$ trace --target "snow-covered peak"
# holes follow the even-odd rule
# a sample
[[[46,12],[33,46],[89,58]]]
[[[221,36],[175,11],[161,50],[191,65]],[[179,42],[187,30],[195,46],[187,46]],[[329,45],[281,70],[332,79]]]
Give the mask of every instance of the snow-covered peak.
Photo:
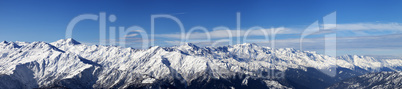
[[[0,48],[6,49],[10,49],[22,47],[17,44],[13,42],[8,42],[4,41],[0,43]]]
[[[373,57],[364,56],[354,55],[346,55],[342,56],[339,56],[338,59],[344,60],[348,62],[349,63],[353,64],[355,66],[368,70],[374,69],[375,70],[379,70],[379,68],[383,67],[384,64],[383,61],[376,59]]]
[[[12,42],[20,46],[25,46],[31,44],[29,42],[25,42],[15,41],[16,42]]]
[[[149,50],[157,50],[161,48],[160,46],[153,46],[148,49]]]
[[[69,78],[69,76],[74,76],[78,74],[82,71],[92,66],[82,61],[86,59],[81,59],[77,54],[67,53],[57,48],[50,44],[43,42],[33,42],[29,44],[18,47],[10,48],[14,46],[18,46],[17,43],[9,42],[9,44],[0,48],[0,60],[3,60],[0,64],[0,74],[2,74],[2,78],[4,76],[9,76],[14,80],[12,81],[5,80],[0,78],[0,84],[4,82],[10,82],[7,84],[14,88],[28,88],[26,89],[37,88],[42,86],[46,86],[52,84],[56,81],[66,78]],[[19,85],[13,81],[18,81],[24,85]],[[0,88],[4,88],[5,85],[0,86]],[[17,87],[13,86],[17,85]]]
[[[190,43],[185,43],[184,46],[186,46],[197,47],[199,46],[194,45],[196,44]]]
[[[9,44],[8,43],[7,41],[2,41],[1,43],[0,41],[0,46],[4,46]]]
[[[201,48],[196,45],[192,43],[184,43],[183,45],[171,47],[171,48],[183,51],[187,53],[189,51],[195,51],[200,49]]]
[[[338,56],[338,59],[342,59],[349,62],[353,62],[360,61],[357,59],[365,59],[362,61],[370,61],[371,62],[380,61],[378,60],[373,57],[366,56],[356,55],[345,55],[343,56]]]
[[[35,50],[43,50],[50,51],[54,51],[65,52],[52,45],[48,43],[44,42],[33,42],[29,44],[24,46],[21,46],[21,50],[28,50],[26,51]]]
[[[257,47],[259,46],[255,43],[244,43],[242,44],[238,44],[234,46],[238,46],[249,47],[257,46]]]
[[[52,43],[51,44],[58,47],[58,46],[65,45],[77,45],[81,44],[81,43],[71,38],[67,38],[69,39],[62,39]]]
[[[192,43],[183,43],[185,44],[178,46],[174,46],[177,48],[188,48],[186,49],[192,48],[190,49],[195,48],[200,48],[198,46]]]
[[[0,44],[7,44],[9,42],[5,41],[1,41],[3,42],[0,42]]]

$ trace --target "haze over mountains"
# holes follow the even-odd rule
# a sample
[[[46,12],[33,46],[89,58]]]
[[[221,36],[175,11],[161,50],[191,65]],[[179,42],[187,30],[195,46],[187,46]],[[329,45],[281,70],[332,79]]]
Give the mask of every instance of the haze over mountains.
[[[314,52],[296,50],[291,48],[282,48],[274,49],[253,44],[247,43],[234,45],[215,47],[199,47],[190,43],[184,45],[169,47],[163,47],[155,46],[148,49],[140,49],[126,48],[114,46],[84,45],[73,39],[62,39],[53,43],[37,42],[8,42],[4,41],[0,43],[0,83],[0,87],[5,89],[12,88],[71,88],[75,89],[84,88],[184,88],[192,89],[195,88],[211,88],[215,89],[230,88],[256,88],[260,89],[271,88],[305,88],[320,89],[330,87],[347,86],[344,82],[358,76],[370,76],[370,73],[385,71],[398,71],[402,70],[402,59],[388,59],[380,60],[372,57],[353,55],[349,55],[334,57],[318,54]],[[385,87],[401,87],[399,82],[394,85]],[[379,81],[391,81],[392,79]],[[354,80],[365,80],[359,78]],[[377,86],[376,88],[381,87],[385,86]],[[356,88],[354,87],[345,87],[348,88]]]

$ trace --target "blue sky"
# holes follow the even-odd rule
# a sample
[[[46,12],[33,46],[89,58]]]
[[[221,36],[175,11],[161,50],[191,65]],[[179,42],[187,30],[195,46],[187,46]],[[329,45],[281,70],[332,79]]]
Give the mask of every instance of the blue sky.
[[[386,55],[397,56],[402,55],[402,37],[401,33],[402,27],[402,1],[391,1],[387,2],[366,0],[342,0],[338,1],[328,0],[312,0],[304,1],[296,0],[292,1],[288,0],[267,0],[253,1],[239,0],[235,1],[223,0],[213,0],[209,1],[203,0],[191,1],[187,0],[163,1],[94,1],[54,1],[50,0],[36,1],[25,1],[3,0],[0,3],[0,40],[13,41],[29,41],[27,42],[40,41],[51,42],[65,38],[66,28],[69,22],[75,17],[84,14],[90,14],[99,15],[100,12],[105,12],[106,16],[115,15],[117,18],[115,22],[107,21],[106,29],[111,26],[122,27],[138,26],[143,28],[147,34],[151,34],[151,15],[165,14],[173,16],[179,19],[182,23],[187,33],[192,27],[201,26],[206,28],[212,36],[211,42],[195,42],[195,44],[209,46],[213,42],[222,39],[228,39],[218,31],[213,31],[213,28],[221,26],[227,27],[231,31],[235,31],[237,26],[236,21],[237,13],[240,13],[241,23],[240,28],[243,32],[252,27],[257,26],[268,29],[283,28],[287,30],[276,36],[277,42],[275,47],[287,47],[299,49],[299,41],[301,32],[317,20],[319,24],[323,24],[323,17],[336,11],[337,37],[337,51],[338,55],[348,54],[369,55]],[[156,39],[151,41],[155,41],[155,45],[166,46],[178,45],[180,29],[176,23],[170,19],[155,19],[155,29]],[[99,40],[99,21],[85,20],[78,23],[75,27],[73,33],[73,38],[83,43],[90,44],[98,44]],[[323,37],[327,34],[325,32],[307,36],[303,45],[303,50],[317,51],[322,53],[324,45]],[[140,49],[141,39],[139,35],[132,35],[131,39],[127,40],[125,45]],[[196,40],[205,39],[204,31],[197,30],[190,36]],[[259,32],[249,35],[248,39],[264,39]],[[270,46],[269,44],[262,42],[257,42],[259,45]],[[233,43],[237,43],[236,39],[232,39]],[[245,35],[240,35],[241,39]],[[228,45],[224,43],[220,45]],[[241,43],[246,42],[241,40]]]

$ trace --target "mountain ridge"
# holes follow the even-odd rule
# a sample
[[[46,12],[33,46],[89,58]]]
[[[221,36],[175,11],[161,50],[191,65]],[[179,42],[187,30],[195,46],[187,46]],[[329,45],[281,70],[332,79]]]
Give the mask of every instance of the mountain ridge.
[[[310,80],[292,80],[292,76],[297,77],[303,76],[315,80],[309,82],[320,81],[320,77],[326,79],[322,87],[325,87],[339,80],[375,71],[370,69],[393,68],[399,71],[398,67],[402,65],[402,60],[378,61],[380,66],[364,66],[359,62],[366,60],[364,57],[357,60],[358,57],[350,59],[341,59],[319,54],[313,52],[296,50],[291,48],[278,48],[274,49],[249,43],[216,47],[199,47],[191,43],[179,46],[167,47],[163,47],[155,46],[148,49],[137,49],[112,46],[90,45],[81,44],[73,39],[64,39],[49,43],[41,42],[25,43],[19,48],[4,48],[8,45],[0,45],[0,60],[10,60],[0,66],[21,66],[17,60],[30,60],[35,63],[40,64],[28,64],[34,67],[27,67],[23,70],[33,70],[34,80],[40,80],[35,82],[28,82],[31,84],[29,88],[53,87],[57,86],[61,87],[74,88],[133,88],[168,87],[185,88],[197,86],[207,87],[214,86],[220,86],[223,88],[228,88],[236,86],[226,82],[240,83],[240,85],[235,87],[251,87],[248,82],[260,82],[256,86],[264,86],[270,88],[293,88],[304,87],[315,88],[311,85],[307,85],[302,83]],[[74,71],[70,70],[61,72],[57,70],[54,70],[50,67],[64,64],[68,60],[74,60],[73,64],[64,67],[60,66],[63,69],[76,69],[80,71]],[[13,73],[5,73],[5,76],[11,76],[12,78],[4,81],[17,81],[24,84],[33,79],[16,79],[12,77]],[[321,71],[330,71],[334,66],[340,69],[329,73],[338,73],[333,79]],[[52,74],[65,73],[70,76],[56,75],[48,75],[48,77],[56,77],[43,79],[39,76],[44,73],[48,73]],[[60,55],[66,55],[66,57],[46,56],[55,54]],[[270,73],[275,74],[285,74],[288,76],[281,76],[269,75]],[[87,66],[82,69],[78,69],[76,65]],[[45,60],[54,61],[54,63],[48,63],[40,60]],[[312,73],[319,73],[319,76],[311,76]],[[293,75],[301,72],[306,72],[297,76]],[[38,65],[44,65],[51,68],[41,67]],[[205,85],[199,85],[199,83],[204,81]],[[38,68],[43,71],[37,73]],[[25,50],[30,53],[24,54]],[[367,59],[367,60],[376,61],[373,59]],[[6,70],[0,69],[3,73]],[[86,85],[81,83],[89,82]],[[19,54],[19,50],[24,51]],[[61,59],[66,61],[56,61]],[[211,83],[215,81],[219,84]],[[352,59],[357,61],[350,61]]]

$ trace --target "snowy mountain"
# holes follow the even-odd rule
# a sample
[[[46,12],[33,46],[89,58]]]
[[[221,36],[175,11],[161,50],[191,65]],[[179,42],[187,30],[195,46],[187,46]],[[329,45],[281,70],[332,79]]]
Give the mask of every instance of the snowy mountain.
[[[52,43],[38,42],[26,43],[28,42],[0,42],[0,49],[0,88],[50,88],[54,87],[71,88],[190,88],[266,88],[324,88],[342,80],[372,72],[385,71],[393,71],[402,70],[402,59],[377,60],[371,57],[352,55],[341,56],[336,58],[307,51],[302,51],[289,48],[284,48],[274,49],[247,43],[230,46],[212,47],[199,47],[193,44],[189,43],[180,46],[164,47],[155,46],[148,49],[137,49],[112,46],[84,45],[73,39],[63,39]]]
[[[361,68],[365,70],[376,71],[391,70],[395,71],[400,70],[402,69],[400,68],[402,65],[400,62],[401,59],[387,59],[379,60],[372,57],[365,56],[351,55],[346,55],[344,56],[339,56],[338,59],[342,59],[348,62],[349,63],[353,64],[355,67],[353,68]]]
[[[9,42],[11,43],[5,42],[0,43],[1,47],[0,56],[1,54],[0,60],[3,62],[0,62],[0,73],[2,74],[0,78],[0,86],[4,88],[36,88],[49,85],[59,80],[75,76],[82,71],[92,66],[82,62],[82,59],[78,55],[65,52],[47,43],[41,42],[34,42],[24,46],[21,46],[17,43]]]
[[[402,72],[380,72],[378,73],[372,73],[363,75],[349,79],[343,81],[334,85],[328,88],[332,89],[366,89],[370,88],[373,89],[394,89],[401,88],[402,86]]]

